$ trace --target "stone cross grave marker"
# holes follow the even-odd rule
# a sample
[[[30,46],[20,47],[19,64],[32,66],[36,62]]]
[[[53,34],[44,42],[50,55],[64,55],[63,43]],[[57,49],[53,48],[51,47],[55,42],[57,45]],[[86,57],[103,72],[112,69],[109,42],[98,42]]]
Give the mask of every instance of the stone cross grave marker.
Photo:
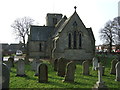
[[[67,65],[67,69],[64,82],[71,82],[69,83],[74,82],[74,76],[76,67],[75,63],[71,61],[71,63],[70,61]]]
[[[10,73],[9,70],[6,64],[3,63],[2,66],[2,89],[4,89],[7,88],[5,89],[9,88]]]
[[[42,62],[41,60],[36,60],[36,65],[35,76],[38,76],[39,66]]]
[[[116,77],[115,81],[120,81],[120,60],[116,65]]]
[[[110,74],[111,74],[115,75],[116,73],[116,68],[115,67],[118,61],[115,59],[111,61],[111,67]]]
[[[54,64],[54,71],[57,71],[58,67],[58,59],[55,59]]]
[[[89,75],[90,71],[89,73],[89,61],[85,60],[87,61],[84,61],[82,65],[83,67],[83,75]]]
[[[95,85],[94,88],[107,88],[104,84],[104,82],[102,80],[102,71],[103,65],[102,67],[101,63],[98,63],[98,69],[97,67],[98,71],[98,80]]]
[[[68,62],[69,61],[63,58],[60,58],[58,61],[58,76],[64,77],[66,69],[66,65]]]
[[[19,59],[17,63],[17,75],[15,76],[21,76],[22,77],[26,76],[25,73],[25,63],[23,59]]]
[[[48,68],[46,64],[41,63],[39,66],[39,69],[38,74],[39,72],[38,77],[38,82],[43,83],[47,83],[48,81]]]
[[[98,61],[97,57],[94,57],[92,63],[93,61],[93,68],[91,69],[96,70],[98,69],[96,69],[98,66]]]

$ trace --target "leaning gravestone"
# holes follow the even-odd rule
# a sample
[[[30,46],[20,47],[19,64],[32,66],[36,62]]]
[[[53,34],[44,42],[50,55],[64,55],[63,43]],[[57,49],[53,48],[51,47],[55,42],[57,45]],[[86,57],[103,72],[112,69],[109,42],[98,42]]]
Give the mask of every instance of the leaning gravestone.
[[[35,72],[35,76],[38,76],[39,66],[42,62],[41,60],[36,60],[36,65]]]
[[[71,82],[69,83],[74,82],[74,76],[76,67],[75,63],[71,61],[71,63],[70,61],[67,65],[67,69],[64,82]]]
[[[116,77],[115,81],[120,81],[120,60],[116,65]]]
[[[54,64],[54,71],[57,71],[58,67],[58,59],[55,59]]]
[[[64,77],[66,69],[66,65],[68,62],[69,61],[63,58],[60,58],[58,61],[58,76]]]
[[[47,65],[42,63],[42,64],[39,65],[39,69],[38,73],[39,71],[38,78],[38,82],[43,83],[49,82],[48,81],[48,69]]]
[[[2,66],[2,89],[6,89],[9,88],[10,73],[9,70],[6,64],[3,63]]]
[[[19,59],[17,63],[17,75],[15,76],[20,76],[21,77],[26,76],[25,73],[25,63],[23,59]]]
[[[98,65],[98,69],[97,67],[98,71],[98,80],[95,85],[94,84],[93,90],[100,90],[98,89],[103,90],[107,90],[107,86],[104,85],[104,81],[102,81],[102,69],[103,67],[100,62]]]
[[[95,57],[94,56],[92,63],[93,61],[93,68],[91,69],[96,70],[98,69],[96,69],[98,66],[98,59]]]
[[[111,61],[111,67],[110,74],[116,75],[114,74],[116,74],[116,70],[115,67],[118,61],[115,59]]]
[[[89,61],[84,61],[82,65],[83,65],[83,75],[89,75]]]

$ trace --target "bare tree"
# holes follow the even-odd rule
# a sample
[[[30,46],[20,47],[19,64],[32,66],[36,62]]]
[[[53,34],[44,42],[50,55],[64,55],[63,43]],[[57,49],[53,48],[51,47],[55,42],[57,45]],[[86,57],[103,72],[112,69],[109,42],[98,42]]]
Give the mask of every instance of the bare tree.
[[[100,31],[101,36],[100,34],[101,40],[103,40],[105,44],[109,45],[109,51],[111,54],[112,48],[112,44],[115,43],[116,34],[116,30],[112,27],[114,27],[114,23],[111,21],[109,21],[105,24],[104,29],[103,27]]]
[[[114,21],[112,22],[114,26],[113,27],[115,31],[116,29],[116,44],[119,45],[120,45],[120,17],[116,17],[112,20]]]
[[[24,45],[24,49],[26,49],[26,44],[25,46],[26,40],[26,39],[29,35],[29,29],[31,24],[33,24],[34,20],[29,17],[22,17],[24,18],[19,18],[15,20],[13,24],[11,26],[13,29],[15,33],[17,38],[21,40]]]

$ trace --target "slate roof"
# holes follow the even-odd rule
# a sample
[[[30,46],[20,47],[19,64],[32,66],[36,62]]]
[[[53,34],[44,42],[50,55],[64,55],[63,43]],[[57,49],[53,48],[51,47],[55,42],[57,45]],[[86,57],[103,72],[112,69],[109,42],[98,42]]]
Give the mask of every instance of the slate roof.
[[[30,40],[41,41],[47,41],[50,36],[51,36],[51,32],[53,31],[54,27],[48,26],[37,26],[31,25],[30,32],[30,36],[31,34],[30,39]]]
[[[88,31],[91,38],[95,41],[95,38],[93,34],[92,28],[87,28]]]
[[[60,32],[62,32],[62,31],[66,26],[74,15],[75,14],[79,15],[76,13],[76,10],[72,16],[68,18],[65,16],[57,23],[55,27],[49,26],[36,26],[32,25],[30,29],[30,36],[31,34],[30,38],[31,40],[40,41],[47,41],[49,37],[50,39],[50,37],[54,38],[58,36],[59,36]],[[85,27],[87,30],[90,36],[94,41],[95,39],[91,28],[87,28]],[[81,19],[80,19],[84,26],[85,26]]]

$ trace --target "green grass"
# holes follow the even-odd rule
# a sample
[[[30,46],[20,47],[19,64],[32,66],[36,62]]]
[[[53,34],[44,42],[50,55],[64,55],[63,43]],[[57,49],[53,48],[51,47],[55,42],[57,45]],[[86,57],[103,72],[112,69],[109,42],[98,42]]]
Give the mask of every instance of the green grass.
[[[98,71],[93,71],[92,69],[92,65],[90,65],[90,76],[88,76],[82,75],[82,65],[78,64],[77,65],[76,71],[75,74],[75,78],[74,83],[66,83],[61,80],[64,80],[64,77],[61,77],[57,76],[56,72],[53,70],[53,66],[47,61],[43,62],[46,63],[48,66],[48,81],[50,82],[46,83],[38,83],[38,77],[34,76],[35,72],[31,70],[31,69],[30,65],[26,65],[26,73],[27,77],[18,77],[14,76],[16,75],[16,68],[12,68],[11,70],[12,70],[10,74],[10,88],[70,88],[68,89],[73,88],[87,88],[91,90],[91,89],[94,85],[98,79],[97,72]],[[102,60],[103,65],[105,65],[106,66],[105,71],[105,76],[103,76],[103,81],[105,81],[105,85],[112,89],[113,88],[119,88],[120,90],[120,82],[116,82],[115,79],[115,75],[111,75],[109,74],[110,72],[110,61],[113,59],[107,58],[106,57],[106,61],[104,60]]]

